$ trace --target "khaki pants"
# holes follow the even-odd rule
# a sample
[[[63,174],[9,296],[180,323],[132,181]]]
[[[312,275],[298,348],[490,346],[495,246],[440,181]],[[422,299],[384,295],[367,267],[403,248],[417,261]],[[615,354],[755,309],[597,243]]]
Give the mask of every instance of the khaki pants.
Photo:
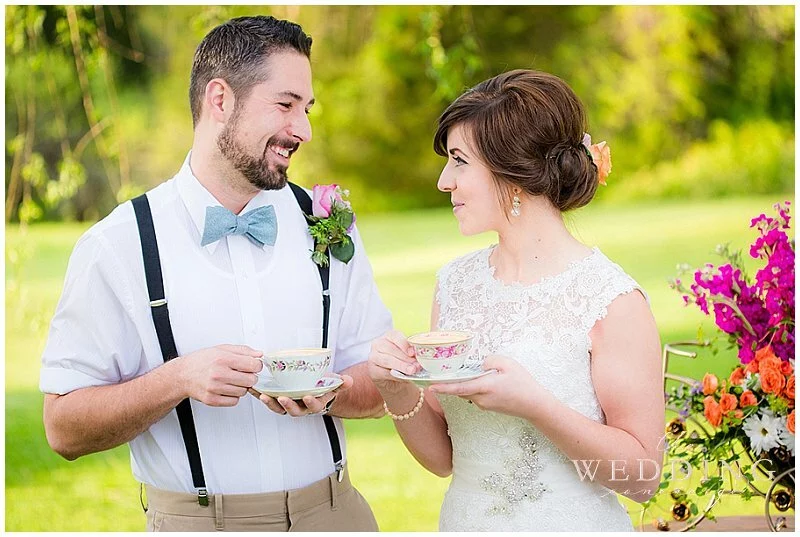
[[[338,481],[335,473],[304,488],[289,491],[255,494],[219,494],[209,495],[209,506],[200,506],[194,494],[164,491],[150,486],[145,486],[149,506],[146,513],[148,531],[323,531],[327,532],[344,531],[378,531],[377,523],[368,504],[358,491],[351,485],[346,468],[342,482]]]

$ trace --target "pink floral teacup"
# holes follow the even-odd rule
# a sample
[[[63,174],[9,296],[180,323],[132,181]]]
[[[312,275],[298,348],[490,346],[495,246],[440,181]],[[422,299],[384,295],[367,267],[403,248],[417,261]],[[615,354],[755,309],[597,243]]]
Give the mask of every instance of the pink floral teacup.
[[[443,377],[454,373],[462,367],[468,356],[474,334],[464,331],[432,331],[413,335],[407,339],[415,350],[416,358],[423,368],[433,377]]]
[[[327,348],[301,348],[265,353],[262,359],[265,369],[271,373],[276,383],[286,389],[297,390],[314,387],[329,367],[331,363],[331,350]]]

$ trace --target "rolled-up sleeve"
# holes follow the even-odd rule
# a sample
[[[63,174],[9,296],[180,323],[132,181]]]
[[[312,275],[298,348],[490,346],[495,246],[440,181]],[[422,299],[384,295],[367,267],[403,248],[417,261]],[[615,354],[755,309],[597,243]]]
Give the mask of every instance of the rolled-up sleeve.
[[[341,313],[338,326],[334,370],[338,372],[367,360],[372,341],[393,327],[391,315],[381,299],[373,275],[372,267],[369,262],[358,230],[354,228],[352,235],[356,253],[350,262],[344,266],[344,273],[341,279],[342,283],[338,290],[331,290],[342,294]]]
[[[93,234],[91,229],[78,241],[69,261],[63,292],[52,320],[42,360],[40,379],[40,390],[45,393],[64,394],[80,388],[118,383],[127,379],[137,369],[142,353],[142,346],[130,312],[132,302],[129,291],[125,284],[125,275],[103,237]]]

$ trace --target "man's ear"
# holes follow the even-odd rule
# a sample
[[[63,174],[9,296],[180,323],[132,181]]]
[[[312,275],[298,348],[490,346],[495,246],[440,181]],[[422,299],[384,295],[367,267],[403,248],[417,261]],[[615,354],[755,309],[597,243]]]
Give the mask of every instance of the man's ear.
[[[212,118],[218,123],[225,123],[232,113],[235,105],[235,98],[232,90],[225,80],[220,78],[215,78],[208,82],[205,89],[204,104]]]

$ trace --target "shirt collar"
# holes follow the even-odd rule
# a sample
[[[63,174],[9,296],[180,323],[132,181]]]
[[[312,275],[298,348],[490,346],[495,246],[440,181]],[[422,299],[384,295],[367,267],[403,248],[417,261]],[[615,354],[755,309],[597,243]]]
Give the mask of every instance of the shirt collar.
[[[175,178],[178,192],[198,232],[198,237],[202,237],[205,223],[206,208],[210,206],[221,206],[220,202],[203,186],[193,173],[190,164],[191,151],[190,150]],[[269,204],[269,193],[261,190],[242,210],[240,214]],[[203,247],[209,254],[213,254],[221,241],[215,241]],[[263,245],[262,249],[268,245]]]

